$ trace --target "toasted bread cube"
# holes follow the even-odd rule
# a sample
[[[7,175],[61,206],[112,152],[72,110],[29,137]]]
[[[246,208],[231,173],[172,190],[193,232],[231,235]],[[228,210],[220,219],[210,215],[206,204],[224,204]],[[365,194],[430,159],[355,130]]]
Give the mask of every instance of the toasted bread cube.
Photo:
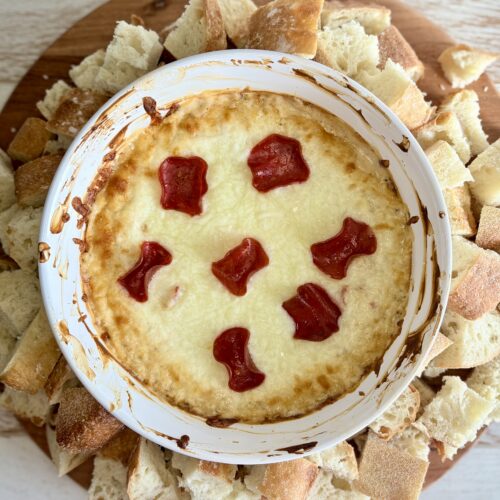
[[[14,175],[10,159],[0,148],[0,213],[12,206],[15,202]]]
[[[418,500],[423,485],[429,464],[427,460],[422,460],[382,439],[378,438],[375,433],[371,432],[362,453],[360,464],[360,477],[356,484],[359,490],[373,498],[378,498],[386,500]]]
[[[40,391],[34,395],[12,389],[9,387],[5,387],[4,392],[0,394],[0,406],[12,413],[22,420],[27,420],[39,427],[43,426],[47,421],[50,408],[47,398],[44,392]]]
[[[69,75],[75,85],[79,88],[86,90],[99,90],[96,84],[97,75],[104,64],[105,56],[105,51],[102,48],[83,59],[80,64],[72,67],[69,72]]]
[[[332,473],[339,478],[351,482],[358,478],[358,465],[353,447],[345,441],[343,441],[337,445],[321,452],[313,454],[308,456],[307,459],[314,463],[319,467]]]
[[[466,137],[470,144],[472,157],[478,155],[488,147],[488,138],[482,127],[480,116],[479,98],[475,91],[466,89],[455,93],[447,97],[440,106],[440,110],[447,111],[451,111],[455,112],[460,122]]]
[[[474,320],[495,309],[500,300],[500,256],[495,252],[483,249],[459,236],[454,236],[452,240],[453,248],[453,269],[450,294],[448,305],[449,309],[470,320]]]
[[[448,80],[454,88],[462,88],[473,82],[479,78],[488,66],[498,59],[499,54],[474,49],[467,45],[463,44],[459,44],[447,48],[441,54],[438,59],[445,75]]]
[[[78,380],[65,360],[64,356],[60,356],[53,369],[49,375],[45,384],[44,389],[51,405],[59,403],[63,392],[66,387],[74,387],[78,385]]]
[[[325,28],[318,32],[318,46],[315,59],[319,62],[348,75],[354,78],[363,70],[370,71],[375,69],[379,63],[378,41],[376,36],[366,34],[362,26],[357,21],[352,21],[334,28]]]
[[[378,43],[380,58],[379,66],[384,69],[387,60],[391,59],[395,63],[399,64],[413,81],[417,81],[424,75],[424,66],[413,49],[400,32],[394,25],[390,25],[382,32],[378,36]]]
[[[62,154],[52,154],[43,156],[25,164],[16,170],[15,175],[15,185],[17,201],[20,205],[25,206],[39,207],[43,205],[49,188],[53,178],[62,158]]]
[[[42,101],[37,102],[36,106],[45,119],[50,120],[59,106],[66,94],[70,91],[72,87],[62,80],[58,80],[52,87],[45,91],[45,95]]]
[[[458,377],[448,377],[443,378],[444,384],[433,400],[428,404],[419,420],[425,427],[432,438],[451,447],[445,451],[445,457],[451,459],[455,451],[476,438],[477,432],[484,424],[487,417],[494,407],[494,403],[484,398],[470,388]]]
[[[78,132],[83,126],[107,100],[107,96],[93,91],[76,88],[67,93],[54,113],[52,118],[47,124],[47,128],[52,132],[70,137],[75,137]]]
[[[452,234],[466,237],[475,236],[477,228],[472,206],[472,200],[469,187],[467,184],[456,188],[443,190],[443,194],[448,211],[448,215],[450,220]]]
[[[480,220],[476,238],[476,244],[482,248],[494,250],[500,253],[500,208],[484,206],[481,211]]]
[[[483,205],[500,206],[500,138],[485,150],[470,164],[469,168],[475,181],[471,186],[472,193]]]
[[[222,17],[225,30],[228,36],[238,48],[243,48],[245,47],[248,36],[250,17],[257,9],[252,0],[218,0],[218,3]]]
[[[317,30],[323,5],[323,0],[275,0],[258,8],[252,16],[250,20],[247,48],[270,50],[278,51],[302,56],[311,59],[315,57],[317,49]]]
[[[430,438],[427,433],[425,428],[421,425],[415,424],[412,423],[399,434],[392,438],[389,443],[400,450],[408,453],[416,458],[424,461],[428,461],[430,450]]]
[[[7,151],[8,155],[13,159],[25,163],[41,156],[48,140],[52,138],[52,133],[46,128],[47,122],[39,118],[30,117],[26,119],[10,144]]]
[[[368,5],[358,2],[330,1],[325,4],[321,16],[321,27],[335,28],[354,20],[363,26],[364,30],[369,34],[377,35],[389,27],[391,22],[391,12],[388,8],[378,5]]]
[[[449,189],[463,186],[467,182],[473,181],[472,175],[460,159],[458,155],[447,141],[439,140],[424,151],[432,167],[442,189]]]

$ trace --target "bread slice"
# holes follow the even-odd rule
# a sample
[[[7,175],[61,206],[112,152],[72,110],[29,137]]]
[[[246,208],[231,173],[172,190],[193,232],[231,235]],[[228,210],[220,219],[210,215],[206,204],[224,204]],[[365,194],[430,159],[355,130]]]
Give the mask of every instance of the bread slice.
[[[455,93],[445,98],[440,107],[441,111],[452,111],[456,113],[466,137],[470,144],[472,157],[478,155],[488,147],[488,138],[482,127],[480,116],[479,98],[475,91],[467,89]]]
[[[82,387],[66,388],[63,392],[56,421],[57,442],[64,450],[74,453],[87,452],[91,453],[101,448],[123,428],[123,424],[117,420],[109,413]]]
[[[311,491],[307,498],[310,500],[369,500],[369,497],[357,491],[347,490],[337,487],[336,483],[337,481],[335,477],[331,472],[321,469],[320,469]]]
[[[257,10],[257,8],[252,0],[218,0],[218,4],[220,9],[225,30],[228,36],[238,48],[244,48],[248,37],[249,24],[251,15]]]
[[[0,382],[14,389],[34,394],[43,388],[60,355],[58,347],[43,309],[42,307],[17,343],[12,356],[7,365],[0,374]]]
[[[57,361],[53,369],[49,375],[45,384],[44,389],[51,405],[59,403],[63,392],[66,387],[75,387],[80,383],[74,374],[62,354]]]
[[[478,50],[464,44],[459,44],[446,48],[438,58],[445,76],[454,88],[462,88],[477,80],[489,65],[498,59],[499,54]]]
[[[456,152],[447,141],[439,140],[424,151],[432,167],[442,189],[449,189],[463,186],[466,182],[474,181],[472,175],[463,163]]]
[[[430,438],[425,429],[418,425],[411,424],[389,441],[390,444],[400,450],[410,454],[414,457],[423,461],[428,461],[430,450]]]
[[[384,440],[380,439],[375,433],[371,432],[368,437],[367,441],[362,453],[359,467],[360,471],[360,478],[355,484],[359,490],[373,498],[378,498],[386,500],[415,500],[419,498],[429,464],[426,460],[422,460]]]
[[[447,208],[449,220],[450,220],[452,234],[461,236],[470,237],[475,235],[477,230],[476,222],[472,207],[472,200],[469,185],[465,184],[466,185],[456,188],[443,190],[443,194]]]
[[[38,280],[35,274],[20,270],[0,272],[0,325],[5,332],[11,335],[14,339],[20,336],[28,327],[41,307],[41,301]]]
[[[9,387],[5,387],[3,393],[0,394],[0,406],[12,413],[22,420],[28,420],[36,426],[40,427],[44,425],[48,418],[50,408],[47,397],[43,391],[40,391],[34,395],[12,389]]]
[[[494,403],[486,399],[471,389],[459,377],[447,376],[443,378],[444,384],[433,400],[428,404],[419,420],[427,429],[431,437],[450,446],[445,456],[451,460],[455,449],[463,447],[466,443],[474,440],[478,431],[484,424],[487,417],[494,407]]]
[[[45,145],[52,136],[52,134],[46,127],[47,122],[39,118],[31,117],[25,120],[8,147],[7,154],[13,159],[25,163],[41,156],[44,150]]]
[[[323,0],[274,0],[259,8],[254,12],[250,20],[247,48],[271,50],[294,54],[310,59],[315,58],[318,43],[317,30],[323,5]]]
[[[448,111],[444,112],[439,112],[436,116],[413,131],[413,132],[419,143],[424,150],[428,148],[438,141],[442,140],[447,142],[455,149],[463,163],[467,163],[470,159],[471,154],[470,150],[470,146],[457,116],[454,112]]]
[[[475,242],[480,247],[493,250],[500,252],[500,208],[484,206],[481,211],[480,220]]]
[[[176,22],[173,29],[168,33],[164,45],[167,50],[178,59],[201,53],[217,50],[224,50],[227,46],[226,33],[224,29],[223,17],[217,0],[190,0],[190,1],[181,17]]]
[[[474,320],[495,309],[500,300],[500,256],[495,252],[483,249],[459,236],[453,236],[452,240],[453,250],[453,266],[451,288],[448,305],[449,309],[470,320]]]
[[[43,115],[46,120],[50,120],[66,94],[70,91],[72,87],[62,80],[58,80],[54,85],[45,91],[45,95],[43,100],[36,103],[36,105],[41,114]]]
[[[378,35],[379,57],[380,57],[379,66],[384,69],[386,61],[390,59],[401,66],[413,81],[417,81],[424,75],[424,66],[413,49],[400,32],[394,25],[390,25]]]
[[[322,452],[309,455],[306,459],[314,463],[319,467],[334,474],[338,478],[351,482],[358,478],[358,467],[354,449],[350,444],[344,441],[337,445]]]
[[[321,24],[322,28],[328,27],[333,28],[343,25],[351,21],[355,21],[362,25],[366,33],[374,35],[378,35],[390,26],[391,20],[391,12],[388,8],[378,5],[354,1],[329,1],[324,7],[321,16]]]
[[[7,209],[15,203],[14,175],[10,159],[0,148],[0,212],[1,212]]]
[[[362,72],[358,77],[358,81],[364,85],[388,106],[403,122],[409,129],[415,129],[428,121],[434,110],[425,100],[425,97],[413,81],[399,64],[395,63],[388,59],[383,70],[378,70],[371,74],[367,72]]]
[[[252,466],[249,474],[245,477],[244,481],[249,490],[266,498],[277,500],[305,500],[313,490],[315,482],[319,473],[318,467],[307,459],[300,458],[295,460],[265,465],[260,465]]]
[[[369,425],[370,429],[382,439],[388,440],[397,434],[401,432],[413,422],[415,421],[420,404],[420,395],[417,389],[410,385],[392,405],[378,418]]]
[[[88,500],[129,500],[126,489],[127,481],[127,467],[117,460],[106,458],[97,453],[94,463],[91,483],[89,487],[88,494]]]
[[[96,83],[97,76],[101,68],[104,64],[105,56],[105,51],[102,49],[99,50],[91,54],[82,60],[79,65],[74,66],[69,70],[69,75],[75,85],[79,88],[86,90],[98,90]]]
[[[127,494],[130,500],[142,500],[146,498],[165,499],[163,500],[180,498],[175,478],[167,468],[161,448],[155,444],[141,437],[131,457],[128,472]],[[182,480],[186,481],[185,476]]]
[[[433,366],[446,369],[471,368],[487,363],[500,354],[500,313],[496,311],[488,313],[473,321],[467,320],[458,314],[447,310],[442,326],[442,330],[453,343],[433,361]]]
[[[22,206],[26,206],[39,207],[43,205],[49,188],[56,171],[62,159],[63,154],[51,154],[42,156],[30,162],[26,163],[16,170],[15,175],[15,186],[17,201]]]
[[[318,42],[317,51],[315,59],[319,62],[326,65],[351,77],[356,78],[361,71],[373,71],[379,63],[379,53],[377,37],[373,35],[366,34],[363,28],[358,22],[354,20],[333,28],[326,27],[318,33]]]
[[[475,182],[470,187],[475,198],[484,205],[500,206],[500,138],[498,140],[481,153],[477,157],[469,166],[471,172]]]

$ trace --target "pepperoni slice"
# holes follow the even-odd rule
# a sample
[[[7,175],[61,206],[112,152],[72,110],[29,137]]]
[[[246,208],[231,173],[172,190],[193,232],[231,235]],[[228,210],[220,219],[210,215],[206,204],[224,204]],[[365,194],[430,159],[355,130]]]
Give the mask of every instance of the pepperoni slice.
[[[251,151],[247,161],[252,173],[253,177],[252,185],[260,192],[266,192],[279,187],[286,186],[293,183],[300,183],[307,180],[310,173],[309,168],[302,154],[302,150],[300,142],[292,138],[276,134],[272,134],[257,144]]]
[[[202,197],[206,193],[208,188],[206,180],[207,164],[201,157],[169,157],[160,164],[159,173],[159,178],[162,189],[161,204],[164,209],[169,209],[183,212],[191,216],[202,214]]]
[[[322,287],[313,283],[307,283],[297,288],[297,295],[284,302],[282,306],[293,319],[296,327],[295,331],[294,338],[304,340],[317,342],[325,340],[340,329],[338,323],[341,314],[341,310]]]
[[[247,290],[247,283],[251,276],[261,269],[268,265],[269,261],[268,256],[258,241],[252,238],[245,238],[240,244],[231,250],[219,261],[212,263],[212,271],[216,278],[233,294],[237,296],[242,296],[246,294]]]
[[[152,277],[160,267],[170,264],[172,260],[172,255],[162,246],[159,243],[146,241],[141,244],[141,254],[139,260],[130,271],[117,280],[128,292],[130,296],[139,302],[146,302],[148,299],[148,286]]]
[[[369,225],[355,220],[351,218],[346,218],[343,223],[343,226],[340,232],[330,239],[312,245],[311,250],[314,264],[322,271],[326,274],[335,279],[340,279],[345,278],[349,265],[356,256],[373,254],[377,248],[377,242],[376,237]]]
[[[250,333],[246,328],[236,327],[223,331],[215,340],[213,346],[213,354],[215,359],[219,362],[225,365],[229,375],[228,387],[237,392],[242,392],[256,388],[264,382],[266,375],[257,369],[252,359],[248,349],[248,342],[250,337]]]

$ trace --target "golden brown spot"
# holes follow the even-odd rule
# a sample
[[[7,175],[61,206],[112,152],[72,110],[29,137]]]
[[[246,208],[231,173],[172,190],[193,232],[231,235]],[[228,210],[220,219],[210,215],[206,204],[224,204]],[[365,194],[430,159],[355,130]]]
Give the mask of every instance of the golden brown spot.
[[[354,163],[350,162],[345,165],[345,169],[346,173],[350,174],[356,170],[356,165]]]
[[[128,184],[127,180],[122,178],[118,176],[114,176],[110,179],[109,184],[109,189],[112,191],[116,191],[122,193],[123,193],[127,190]]]
[[[326,390],[330,388],[330,383],[326,376],[325,375],[321,375],[316,378],[317,381],[321,386],[323,388]]]

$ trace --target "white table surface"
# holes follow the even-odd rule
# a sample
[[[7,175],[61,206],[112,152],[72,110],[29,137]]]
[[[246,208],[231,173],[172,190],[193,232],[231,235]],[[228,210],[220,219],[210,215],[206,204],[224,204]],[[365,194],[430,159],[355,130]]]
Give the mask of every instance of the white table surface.
[[[0,109],[21,77],[47,46],[76,21],[106,0],[0,0]],[[14,418],[0,412],[0,500],[42,499],[59,500],[68,499],[77,500],[86,498],[86,492],[67,477],[58,478],[52,464],[19,427]],[[474,448],[443,478],[422,494],[422,500],[487,500],[500,499],[500,425],[494,425],[482,437]],[[462,0],[451,2],[444,0],[408,0],[407,3],[420,10],[447,30],[456,40],[488,50],[500,52],[500,0]],[[498,89],[500,85],[500,63],[490,71]]]

